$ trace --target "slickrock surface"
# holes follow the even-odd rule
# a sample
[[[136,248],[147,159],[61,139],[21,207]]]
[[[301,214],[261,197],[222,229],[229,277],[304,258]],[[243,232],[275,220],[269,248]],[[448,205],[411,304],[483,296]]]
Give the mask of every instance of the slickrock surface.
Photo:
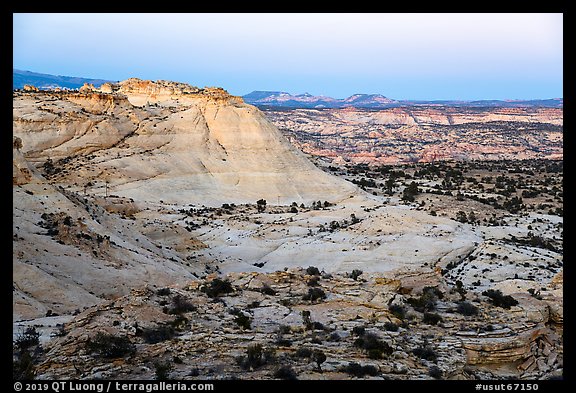
[[[355,377],[347,369],[351,363],[375,367],[374,379],[432,379],[430,368],[436,366],[444,379],[494,378],[504,376],[534,379],[558,374],[563,369],[561,338],[555,326],[550,326],[546,303],[527,296],[517,296],[518,305],[506,310],[489,304],[484,297],[471,296],[471,301],[478,309],[478,315],[463,315],[457,311],[460,297],[437,276],[428,275],[428,284],[438,289],[442,298],[435,300],[435,314],[443,319],[435,324],[426,321],[425,314],[414,309],[408,300],[418,298],[423,293],[403,286],[403,277],[392,279],[380,274],[362,274],[354,279],[343,274],[312,276],[302,269],[270,273],[235,273],[222,277],[230,282],[232,292],[208,296],[214,276],[182,286],[158,287],[149,285],[126,296],[85,310],[64,326],[64,334],[46,345],[44,359],[37,368],[42,378],[155,378],[155,362],[171,365],[170,377],[178,379],[272,379],[279,369],[289,367],[298,379],[347,379]],[[104,358],[97,352],[91,352],[89,343],[100,332],[123,338],[134,345],[134,351],[122,356]],[[263,348],[257,355],[259,362],[247,363],[246,357],[250,347],[259,344]],[[325,299],[304,300],[305,295],[314,288],[325,293]],[[394,305],[406,309],[406,315],[400,318],[391,311]],[[318,365],[313,354],[320,351],[326,359]],[[502,364],[509,368],[502,373]]]
[[[153,378],[161,359],[173,378],[268,378],[293,376],[304,379],[387,378],[412,379],[447,378],[546,378],[561,375],[563,368],[562,326],[563,320],[562,217],[531,212],[497,226],[470,224],[425,212],[417,203],[403,203],[398,196],[369,195],[350,182],[318,169],[282,135],[261,111],[218,88],[199,88],[174,82],[130,80],[97,88],[87,85],[79,92],[14,92],[13,122],[13,330],[16,341],[28,326],[38,328],[41,348],[34,368],[37,378]],[[508,310],[494,305],[483,292],[497,289],[519,301]],[[549,247],[520,241],[530,234],[528,226],[542,235]],[[214,278],[230,281],[232,291],[214,295]],[[317,267],[323,274],[304,271],[307,266]]]

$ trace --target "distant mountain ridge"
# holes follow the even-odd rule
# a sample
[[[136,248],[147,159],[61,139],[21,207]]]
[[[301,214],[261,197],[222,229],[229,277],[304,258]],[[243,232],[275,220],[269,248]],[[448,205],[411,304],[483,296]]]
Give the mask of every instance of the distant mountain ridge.
[[[77,89],[81,87],[86,83],[90,83],[97,87],[107,82],[114,82],[108,80],[66,76],[37,73],[35,72],[13,69],[13,89],[22,89],[26,84],[35,86],[40,89],[67,88],[68,89]]]
[[[398,101],[390,99],[380,94],[356,94],[344,99],[340,99],[324,96],[315,96],[307,93],[296,95],[291,95],[290,93],[277,91],[255,91],[243,96],[244,101],[250,104],[258,106],[293,107],[294,108],[341,108],[354,106],[354,107],[377,108],[396,104]]]
[[[263,108],[267,107],[306,108],[344,108],[349,107],[373,109],[378,109],[405,106],[444,106],[467,107],[536,107],[563,108],[563,98],[523,100],[397,100],[386,97],[380,94],[355,94],[344,99],[340,99],[324,96],[315,96],[308,93],[293,95],[289,93],[280,91],[254,91],[243,96],[244,102]],[[54,75],[22,70],[13,68],[13,89],[23,89],[24,85],[28,84],[44,90],[57,88],[78,89],[86,83],[93,84],[96,88],[107,82],[115,83],[116,81],[69,76]]]
[[[467,107],[538,107],[563,108],[563,98],[524,100],[406,100],[397,100],[391,99],[380,94],[355,94],[347,98],[340,99],[324,96],[314,96],[308,93],[293,95],[287,92],[275,91],[254,91],[242,97],[247,103],[260,107],[314,108],[344,108],[348,107],[377,109],[404,106],[444,106]]]

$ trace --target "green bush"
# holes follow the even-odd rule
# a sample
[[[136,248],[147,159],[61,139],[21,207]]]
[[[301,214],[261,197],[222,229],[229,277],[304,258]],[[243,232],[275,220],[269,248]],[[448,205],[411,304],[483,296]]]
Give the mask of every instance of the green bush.
[[[459,301],[456,311],[461,314],[467,316],[477,315],[479,311],[477,307],[474,305],[468,302],[464,301],[460,302]]]
[[[168,310],[168,314],[181,314],[186,312],[195,311],[197,308],[185,298],[178,294],[172,298],[172,302],[171,306]]]
[[[442,317],[439,314],[435,313],[425,312],[423,318],[423,322],[427,324],[434,325],[435,325],[439,322],[443,321]]]
[[[239,327],[243,329],[250,330],[251,328],[251,323],[252,319],[250,317],[239,311],[235,314],[236,316],[234,320],[234,321]]]
[[[40,333],[36,331],[36,327],[27,327],[23,333],[19,333],[14,343],[14,347],[19,350],[24,350],[39,344]]]
[[[426,345],[422,346],[420,346],[416,348],[412,351],[413,354],[419,358],[431,361],[436,361],[438,355],[437,354],[430,346]]]
[[[350,362],[349,364],[341,369],[341,371],[345,372],[359,378],[365,377],[363,376],[367,375],[374,376],[378,375],[378,370],[375,366],[371,365],[367,365],[363,366],[355,362]]]
[[[86,349],[91,353],[95,353],[100,356],[106,358],[118,358],[135,353],[136,349],[134,345],[127,336],[117,336],[110,334],[100,332],[94,337],[87,340]]]
[[[308,294],[304,295],[302,299],[305,300],[315,301],[319,299],[323,299],[327,298],[325,293],[322,289],[317,287],[313,287],[308,289]]]
[[[295,357],[300,358],[311,358],[313,353],[311,349],[306,347],[299,347],[294,354]]]
[[[394,305],[390,305],[389,308],[390,312],[399,319],[402,320],[405,318],[406,314],[406,309],[402,305],[392,304]]]
[[[266,364],[269,364],[275,361],[275,355],[274,350],[270,348],[264,349],[261,344],[253,344],[255,345],[248,346],[246,350],[246,356],[238,357],[238,365],[245,370],[254,370]]]
[[[278,293],[276,291],[266,284],[262,284],[264,285],[259,289],[259,292],[266,295],[274,296]]]
[[[326,361],[327,358],[323,351],[319,350],[314,350],[312,353],[312,360],[317,364],[319,372],[320,371],[322,371],[321,368],[321,364]]]
[[[313,266],[309,266],[306,270],[306,272],[308,275],[312,275],[319,276],[321,274],[318,268]]]
[[[214,298],[224,294],[233,292],[234,290],[231,284],[228,280],[223,280],[219,278],[215,278],[205,286],[200,289],[210,297]]]
[[[510,309],[510,307],[518,304],[518,301],[509,295],[503,295],[501,291],[497,290],[490,289],[483,292],[482,291],[482,295],[487,296],[492,304],[498,307],[501,307],[505,309]]]
[[[33,380],[36,374],[35,370],[34,359],[33,355],[27,350],[23,350],[16,355],[13,361],[13,365],[12,369],[13,373],[13,380]]]
[[[175,332],[173,327],[169,326],[160,326],[153,328],[144,328],[140,334],[146,343],[151,344],[159,343],[170,339],[174,336]]]
[[[319,283],[320,277],[318,276],[314,276],[307,280],[307,285],[311,287],[319,286],[320,285]]]
[[[442,371],[438,366],[434,365],[430,367],[428,371],[428,375],[435,379],[441,379],[443,375]]]
[[[171,291],[170,288],[161,288],[156,291],[156,294],[159,296],[165,296],[170,295]]]
[[[162,362],[156,361],[155,363],[154,361],[155,373],[155,380],[160,381],[165,381],[169,380],[169,375],[172,370],[173,370],[173,366],[168,362]]]
[[[376,359],[381,359],[384,355],[388,355],[392,354],[393,350],[391,346],[387,343],[381,340],[379,337],[372,333],[365,333],[363,334],[354,341],[354,346],[361,348],[365,350],[369,358]]]
[[[434,287],[425,287],[422,292],[422,294],[418,297],[413,298],[409,298],[407,301],[415,310],[420,312],[431,311],[435,310],[436,306],[437,300],[443,298],[443,295],[441,291]]]
[[[297,376],[292,367],[285,365],[280,367],[273,374],[274,378],[285,380],[297,380]]]
[[[349,277],[356,281],[359,276],[362,275],[363,271],[358,269],[354,269],[350,274]]]

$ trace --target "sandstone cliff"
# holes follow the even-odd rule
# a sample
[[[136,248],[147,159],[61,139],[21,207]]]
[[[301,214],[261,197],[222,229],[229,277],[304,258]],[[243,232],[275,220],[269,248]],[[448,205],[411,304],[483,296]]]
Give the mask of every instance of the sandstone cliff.
[[[342,200],[358,192],[356,188],[319,170],[288,142],[256,107],[244,104],[221,89],[205,89],[196,91],[187,85],[149,82],[132,79],[121,83],[117,94],[100,93],[46,94],[50,101],[36,101],[34,96],[23,94],[15,98],[13,134],[23,139],[25,148],[23,152],[30,160],[39,164],[48,158],[69,160],[62,171],[67,175],[54,178],[70,186],[88,182],[103,182],[106,178],[113,193],[139,199],[144,198],[184,203],[211,201],[216,204],[228,202],[249,202],[262,198],[272,201],[278,199],[300,202],[322,199]],[[66,173],[87,160],[92,163],[73,173]],[[147,187],[141,187],[143,179],[147,181]]]

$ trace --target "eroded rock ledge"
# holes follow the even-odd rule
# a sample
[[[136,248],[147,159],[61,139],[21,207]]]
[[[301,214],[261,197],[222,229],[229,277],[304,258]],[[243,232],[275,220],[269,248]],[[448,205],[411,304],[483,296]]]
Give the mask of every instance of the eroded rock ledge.
[[[424,289],[414,285],[414,279],[388,278],[381,274],[367,274],[357,271],[346,274],[326,274],[310,268],[267,273],[232,273],[220,279],[214,275],[180,288],[157,287],[149,285],[126,296],[88,309],[63,326],[60,336],[45,345],[43,358],[36,370],[38,378],[88,378],[153,379],[160,363],[167,366],[171,379],[266,379],[292,377],[300,379],[348,379],[352,378],[401,379],[425,378],[460,379],[498,379],[502,378],[539,379],[561,376],[563,370],[562,325],[552,323],[547,302],[529,295],[515,294],[518,304],[507,309],[492,305],[485,296],[470,292],[463,295],[442,283],[441,278],[426,277]],[[123,346],[113,347],[113,338],[120,339]],[[118,351],[110,356],[101,346]],[[469,307],[463,309],[462,295]]]

